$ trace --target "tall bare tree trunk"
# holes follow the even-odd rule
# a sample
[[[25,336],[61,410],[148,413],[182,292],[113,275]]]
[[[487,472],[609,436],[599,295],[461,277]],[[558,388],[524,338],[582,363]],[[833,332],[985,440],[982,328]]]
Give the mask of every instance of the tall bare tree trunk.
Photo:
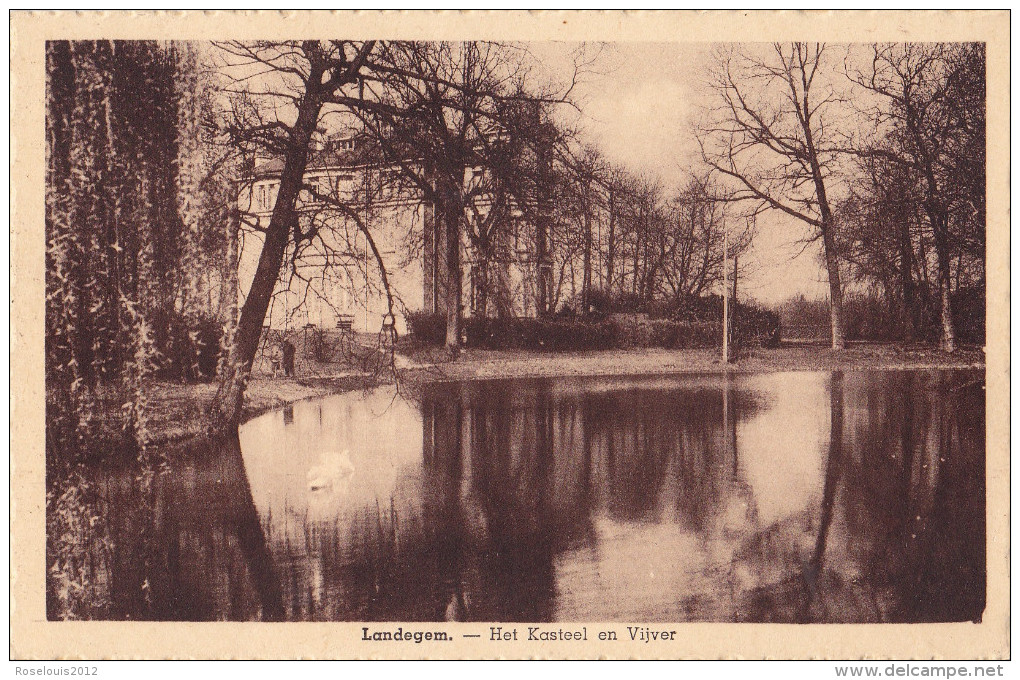
[[[607,242],[606,287],[606,294],[611,295],[613,288],[614,269],[615,261],[615,216],[615,202],[614,191],[610,188],[609,195],[609,230]]]
[[[442,225],[444,269],[442,280],[443,307],[446,318],[446,338],[445,345],[449,350],[460,348],[462,292],[460,245],[460,220],[462,211],[452,195],[453,189],[444,190],[443,205],[441,212]]]
[[[836,248],[833,235],[830,227],[826,226],[823,230],[823,243],[828,277],[830,297],[830,316],[832,339],[832,348],[836,350],[843,350],[845,346],[843,324],[842,290],[840,276],[838,259],[836,255]]]
[[[581,297],[582,305],[581,314],[587,314],[589,311],[589,297],[591,285],[592,253],[592,234],[590,206],[586,206],[584,217],[584,243],[582,284]]]
[[[944,351],[953,353],[956,349],[955,331],[952,318],[951,299],[951,267],[948,240],[948,216],[945,210],[930,208],[929,213],[932,225],[938,270],[938,278],[940,290],[940,309],[941,323],[940,348]]]
[[[832,350],[842,350],[845,346],[843,323],[843,301],[837,248],[833,231],[835,227],[833,216],[828,200],[823,174],[815,146],[811,126],[805,113],[800,119],[804,133],[805,145],[809,160],[812,178],[815,186],[815,195],[821,220],[819,227],[822,237],[828,277],[830,296],[830,310],[832,341]],[[803,109],[806,113],[810,109],[805,91],[803,102]]]
[[[321,70],[309,76],[308,87],[299,104],[297,121],[293,129],[292,143],[286,155],[277,197],[253,280],[240,314],[232,346],[216,397],[210,412],[213,428],[222,430],[236,427],[240,420],[245,386],[257,351],[267,310],[278,279],[283,257],[297,216],[295,208],[307,163],[311,137],[315,129],[322,104],[318,87],[322,74]]]
[[[537,151],[537,161],[538,184],[536,191],[537,216],[536,221],[537,298],[537,315],[542,318],[550,313],[550,295],[552,286],[548,244],[549,210],[549,198],[551,178],[551,152],[545,138],[549,126],[541,120],[540,111],[536,109],[536,123],[542,132]]]
[[[488,248],[483,246],[477,250],[475,270],[472,274],[473,280],[473,292],[474,298],[471,302],[473,313],[483,318],[488,317],[488,302],[490,282],[489,261],[490,257]]]
[[[914,256],[908,220],[903,220],[900,226],[899,253],[899,270],[901,291],[902,295],[903,317],[907,322],[904,339],[908,341],[916,341],[920,326],[920,313],[917,295],[917,288],[913,278],[913,260]]]
[[[423,204],[423,235],[424,239],[423,258],[423,308],[426,313],[437,313],[441,306],[439,300],[439,254],[438,247],[442,240],[437,232],[440,227],[434,203]]]
[[[640,233],[636,231],[633,256],[633,268],[632,289],[632,293],[636,298],[638,294],[638,290],[640,271],[639,267],[640,261]]]

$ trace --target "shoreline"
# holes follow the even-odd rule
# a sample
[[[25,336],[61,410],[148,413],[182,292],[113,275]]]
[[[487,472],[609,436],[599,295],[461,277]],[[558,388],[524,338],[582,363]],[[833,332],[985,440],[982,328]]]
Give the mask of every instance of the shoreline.
[[[205,413],[216,393],[217,383],[213,381],[208,383],[185,384],[156,382],[149,385],[149,402],[151,409],[147,414],[149,426],[153,433],[146,443],[156,446],[176,445],[208,435]],[[242,425],[264,414],[307,399],[318,398],[375,386],[379,383],[369,374],[314,375],[292,378],[257,377],[250,379],[240,421]]]
[[[890,344],[852,344],[841,352],[814,345],[788,345],[772,349],[756,348],[743,351],[737,362],[726,365],[720,362],[718,349],[693,350],[623,349],[588,352],[551,352],[465,349],[452,360],[441,350],[416,348],[395,354],[399,379],[416,388],[431,383],[479,380],[705,374],[835,370],[917,370],[986,368],[982,350],[967,347],[950,356],[925,345],[907,346]],[[371,374],[354,373],[314,374],[292,378],[252,377],[246,392],[241,424],[292,403],[393,383],[392,376],[381,379]],[[216,383],[182,384],[157,382],[150,385],[149,423],[153,432],[148,444],[161,446],[175,444],[206,435],[205,410],[216,392]]]

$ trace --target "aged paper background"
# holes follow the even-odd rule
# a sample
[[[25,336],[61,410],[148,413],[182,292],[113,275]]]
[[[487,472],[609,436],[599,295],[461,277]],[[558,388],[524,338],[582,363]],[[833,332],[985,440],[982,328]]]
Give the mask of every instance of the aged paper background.
[[[12,379],[11,384],[11,657],[16,659],[195,658],[679,658],[998,659],[1009,658],[1009,12],[510,12],[305,12],[13,13],[11,20]],[[625,624],[588,623],[589,642],[490,643],[485,624],[441,623],[430,627],[447,631],[457,641],[427,644],[360,642],[361,624],[46,622],[44,572],[45,557],[43,329],[44,311],[44,42],[48,39],[189,39],[337,37],[360,39],[482,39],[600,41],[987,41],[988,318],[987,323],[987,608],[981,624],[833,625],[686,624],[654,626],[680,630],[673,644],[645,644],[624,639]],[[620,641],[600,644],[592,634],[605,628],[620,631]],[[462,639],[463,633],[483,633],[482,639]]]

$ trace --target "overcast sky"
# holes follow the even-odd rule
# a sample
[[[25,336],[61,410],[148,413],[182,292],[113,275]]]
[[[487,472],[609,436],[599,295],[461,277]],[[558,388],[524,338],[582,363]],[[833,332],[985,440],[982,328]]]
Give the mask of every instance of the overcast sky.
[[[611,43],[603,46],[593,73],[589,73],[575,91],[582,109],[579,124],[588,139],[601,149],[608,159],[638,172],[660,177],[666,184],[677,185],[700,161],[700,155],[692,130],[698,104],[705,97],[704,74],[711,59],[712,45],[705,43]],[[804,225],[786,216],[771,215],[759,220],[759,235],[748,258],[751,269],[746,281],[741,281],[738,294],[748,294],[765,303],[776,303],[799,293],[815,298],[827,297],[827,280],[816,243],[806,247],[799,241],[809,233]],[[554,78],[565,78],[572,70],[571,55],[578,45],[544,43],[531,45],[532,51]]]

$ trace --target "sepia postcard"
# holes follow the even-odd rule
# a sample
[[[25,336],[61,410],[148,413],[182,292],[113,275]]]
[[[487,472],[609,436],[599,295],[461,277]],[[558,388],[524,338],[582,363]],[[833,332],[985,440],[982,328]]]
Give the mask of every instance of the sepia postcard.
[[[528,12],[13,12],[11,18],[11,659],[1009,659],[1009,13],[988,11]]]

